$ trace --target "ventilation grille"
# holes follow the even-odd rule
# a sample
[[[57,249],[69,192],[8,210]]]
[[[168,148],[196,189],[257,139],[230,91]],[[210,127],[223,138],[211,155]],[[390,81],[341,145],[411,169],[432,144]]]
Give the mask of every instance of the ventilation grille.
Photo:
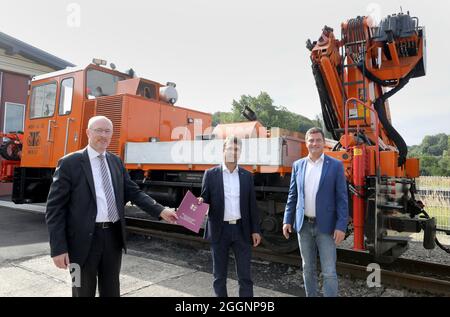
[[[102,97],[97,100],[96,115],[102,115],[110,119],[113,123],[114,131],[111,142],[108,148],[108,151],[120,156],[120,140],[122,129],[122,108],[123,96],[110,96],[108,97]]]

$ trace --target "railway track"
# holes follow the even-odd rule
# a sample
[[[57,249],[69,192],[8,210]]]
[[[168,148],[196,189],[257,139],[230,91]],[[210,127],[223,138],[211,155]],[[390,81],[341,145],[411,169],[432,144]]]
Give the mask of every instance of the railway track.
[[[387,286],[399,289],[403,288],[412,291],[441,296],[450,296],[450,266],[446,265],[400,258],[392,264],[380,264],[380,282],[382,286]],[[210,245],[200,235],[196,235],[184,228],[177,225],[174,225],[132,217],[126,217],[128,231],[134,233],[152,236],[176,242],[207,249]],[[340,275],[357,279],[366,280],[373,270],[368,270],[368,265],[373,262],[370,254],[346,249],[338,249],[338,255],[337,270]],[[258,247],[253,250],[253,257],[258,259],[301,267],[301,261],[299,254],[280,254],[264,248]]]

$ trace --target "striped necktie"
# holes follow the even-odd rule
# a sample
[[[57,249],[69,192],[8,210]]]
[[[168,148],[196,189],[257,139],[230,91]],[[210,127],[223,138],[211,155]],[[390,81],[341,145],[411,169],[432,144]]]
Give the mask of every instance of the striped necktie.
[[[101,174],[103,187],[107,203],[108,214],[108,218],[111,222],[115,222],[119,220],[119,217],[117,207],[115,201],[114,193],[108,173],[105,160],[105,155],[101,153],[98,157],[100,161]]]

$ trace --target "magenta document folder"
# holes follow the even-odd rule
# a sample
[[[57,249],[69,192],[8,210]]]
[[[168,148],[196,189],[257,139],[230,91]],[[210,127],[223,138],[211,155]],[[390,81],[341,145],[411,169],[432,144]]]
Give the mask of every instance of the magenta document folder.
[[[178,219],[177,224],[181,225],[192,231],[198,233],[204,220],[206,214],[210,206],[206,203],[198,204],[198,199],[189,191],[188,191],[182,201],[177,211]]]

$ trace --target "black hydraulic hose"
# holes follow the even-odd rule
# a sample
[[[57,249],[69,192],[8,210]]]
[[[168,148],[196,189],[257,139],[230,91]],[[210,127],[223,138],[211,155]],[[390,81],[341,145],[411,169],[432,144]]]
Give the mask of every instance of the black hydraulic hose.
[[[339,142],[337,143],[336,143],[332,149],[332,151],[337,151],[341,149],[342,147],[341,143]]]
[[[338,127],[337,119],[334,111],[333,110],[331,102],[327,91],[325,85],[322,74],[321,73],[320,68],[318,64],[312,64],[312,70],[315,80],[320,99],[323,117],[326,129],[330,132],[334,140],[338,141],[339,137],[335,131]]]
[[[400,79],[398,85],[386,93],[377,98],[374,103],[374,107],[377,112],[379,119],[387,133],[389,138],[393,140],[397,147],[399,151],[398,166],[401,166],[405,164],[408,151],[406,143],[402,137],[389,121],[387,117],[385,105],[386,100],[391,97],[405,86],[414,75],[415,71],[415,67],[411,72],[407,74],[404,78]],[[392,85],[392,81],[381,80],[371,73],[366,68],[365,72],[365,76],[370,80],[382,86]],[[362,74],[364,73],[362,67],[364,66],[360,63],[358,67]]]
[[[408,151],[406,143],[402,137],[389,121],[387,117],[385,105],[386,100],[391,97],[400,90],[408,83],[410,79],[414,74],[414,68],[408,75],[401,79],[396,87],[385,93],[375,100],[374,107],[377,112],[379,119],[387,133],[389,137],[393,140],[397,147],[399,151],[398,166],[401,166],[405,164]]]

